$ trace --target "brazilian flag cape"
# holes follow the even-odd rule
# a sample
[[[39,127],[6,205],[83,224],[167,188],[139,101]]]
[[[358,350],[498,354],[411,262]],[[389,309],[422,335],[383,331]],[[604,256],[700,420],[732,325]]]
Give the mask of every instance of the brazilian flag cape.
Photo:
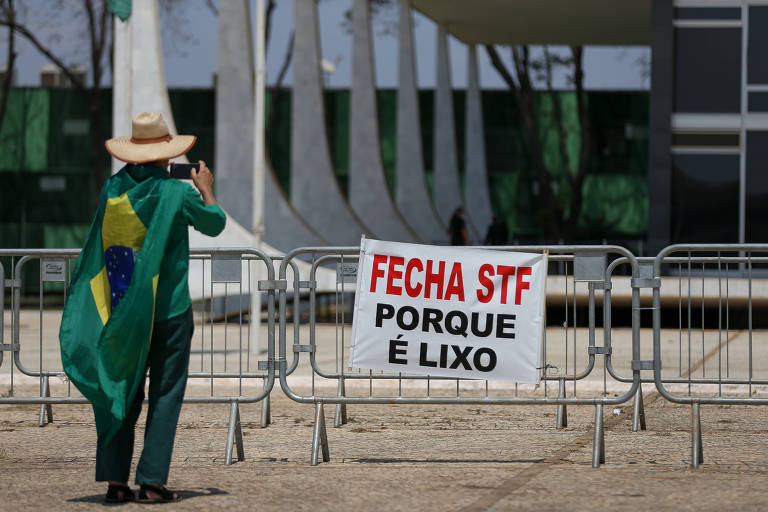
[[[150,168],[126,166],[106,183],[102,191],[99,205],[84,247],[76,263],[64,310],[59,337],[64,371],[78,389],[92,404],[99,438],[109,442],[122,425],[139,385],[143,383],[154,320],[155,300],[160,267],[173,221],[182,204],[186,183],[149,175]],[[130,167],[138,176],[144,171],[146,180],[138,182],[127,172]]]

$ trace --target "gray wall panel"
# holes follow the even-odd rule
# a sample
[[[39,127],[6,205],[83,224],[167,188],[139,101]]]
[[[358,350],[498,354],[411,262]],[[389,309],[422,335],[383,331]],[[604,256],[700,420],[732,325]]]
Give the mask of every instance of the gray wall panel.
[[[316,231],[333,244],[344,245],[358,245],[362,233],[377,236],[365,227],[346,202],[333,171],[327,139],[321,82],[319,28],[315,0],[294,0],[294,78],[292,102],[291,173],[291,203]]]
[[[369,0],[355,0],[352,15],[353,30],[352,49],[353,55],[351,85],[350,128],[350,162],[349,195],[350,203],[355,212],[367,226],[371,227],[381,239],[406,242],[418,242],[419,238],[407,224],[395,205],[388,189],[381,154],[374,74]]]
[[[417,93],[412,16],[409,0],[399,0],[399,82],[397,108],[397,120],[396,203],[400,211],[422,240],[427,243],[448,241],[446,227],[441,221],[430,199],[425,178]]]
[[[471,44],[468,48],[468,77],[466,102],[465,133],[466,144],[465,159],[465,198],[468,218],[478,231],[480,238],[481,243],[492,220],[492,210],[488,184],[485,154],[485,141],[483,124],[482,105],[479,82],[476,46]]]

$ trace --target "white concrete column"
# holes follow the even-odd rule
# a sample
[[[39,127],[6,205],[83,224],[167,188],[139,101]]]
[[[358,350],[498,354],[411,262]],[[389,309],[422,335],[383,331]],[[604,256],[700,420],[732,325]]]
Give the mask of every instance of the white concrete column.
[[[351,206],[366,225],[371,227],[381,239],[405,242],[418,242],[419,238],[408,225],[394,204],[387,183],[381,153],[374,72],[374,58],[371,34],[370,0],[354,0],[352,15],[353,32],[352,45],[353,60],[352,64],[350,114],[350,163],[349,196]]]
[[[480,237],[479,241],[482,242],[492,219],[492,209],[487,174],[481,92],[479,84],[479,78],[476,46],[471,44],[468,48],[468,75],[466,99],[465,134],[465,200],[468,218],[477,230]]]
[[[131,59],[132,78],[131,85],[131,103],[130,114],[131,118],[136,114],[142,112],[161,112],[171,134],[177,134],[174,119],[171,111],[165,76],[157,0],[133,0],[131,16],[132,37],[132,53],[135,58]],[[180,162],[188,162],[185,155],[174,160]]]
[[[457,158],[455,121],[454,116],[450,61],[448,49],[448,35],[444,25],[438,25],[437,29],[436,60],[436,84],[434,100],[434,198],[435,206],[443,223],[448,224],[455,209],[463,205],[461,194]]]
[[[117,16],[113,16],[114,20],[114,27],[113,60],[114,65],[113,74],[113,89],[112,106],[113,110],[112,131],[112,137],[126,136],[131,133],[132,121],[131,113],[132,61],[132,17],[123,22]],[[112,175],[117,172],[126,164],[112,157]]]
[[[358,245],[362,234],[377,235],[370,231],[348,205],[336,178],[331,161],[325,122],[324,103],[320,64],[320,45],[316,0],[294,0],[294,41],[291,158],[291,204],[305,218],[312,228],[333,244],[344,245]]]
[[[425,243],[440,243],[448,240],[447,230],[434,207],[428,193],[425,176],[419,114],[411,5],[409,0],[399,0],[399,82],[397,106],[397,125],[396,204],[406,220]]]

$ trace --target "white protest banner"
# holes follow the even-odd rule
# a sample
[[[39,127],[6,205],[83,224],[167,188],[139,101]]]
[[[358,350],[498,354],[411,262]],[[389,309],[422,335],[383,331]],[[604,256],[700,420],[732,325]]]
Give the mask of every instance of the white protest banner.
[[[547,263],[546,255],[456,247],[431,246],[380,241],[364,238],[361,244],[352,332],[351,367],[394,371],[413,374],[535,383],[539,382]]]

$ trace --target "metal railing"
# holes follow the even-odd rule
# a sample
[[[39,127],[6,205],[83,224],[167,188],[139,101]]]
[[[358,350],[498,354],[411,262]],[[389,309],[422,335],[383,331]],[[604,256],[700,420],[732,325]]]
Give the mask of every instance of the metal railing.
[[[191,250],[190,266],[197,265],[200,282],[197,287],[199,308],[194,311],[196,327],[192,341],[189,379],[210,380],[206,393],[196,396],[187,392],[185,403],[230,403],[225,458],[227,464],[231,463],[235,449],[239,460],[244,458],[240,421],[239,404],[262,402],[261,422],[264,427],[270,422],[269,394],[275,383],[274,353],[275,277],[273,259],[261,251],[250,249]],[[66,378],[58,354],[58,332],[67,289],[79,250],[26,250],[22,251],[0,251],[0,257],[11,256],[16,259],[12,283],[12,345],[3,347],[12,353],[13,364],[9,367],[10,385],[8,397],[0,397],[0,403],[40,404],[39,425],[53,422],[53,404],[87,404]],[[39,295],[34,309],[22,308],[23,277],[28,266],[37,263]],[[267,315],[265,360],[259,362],[256,340],[260,318],[262,293],[267,296],[265,302]],[[25,396],[15,381],[15,371],[25,376],[39,379],[39,396]],[[244,322],[244,315],[249,315],[248,324]],[[232,329],[237,331],[234,336],[229,336]]]
[[[281,390],[293,401],[316,406],[310,458],[312,465],[329,459],[324,405],[335,405],[334,426],[346,423],[347,407],[367,404],[524,405],[557,406],[556,428],[567,426],[567,405],[594,405],[593,467],[605,462],[603,407],[634,401],[633,430],[645,429],[642,384],[653,385],[661,398],[691,407],[691,463],[695,467],[703,461],[700,405],[768,405],[768,365],[763,341],[768,323],[755,313],[755,308],[768,303],[768,291],[756,277],[768,274],[768,244],[676,245],[665,248],[656,258],[635,258],[626,248],[611,246],[555,246],[495,247],[491,249],[549,253],[549,265],[560,271],[548,278],[546,313],[550,321],[544,332],[539,386],[354,369],[348,368],[350,319],[359,247],[306,247],[273,258],[255,249],[192,250],[190,266],[200,281],[190,284],[195,296],[195,323],[189,379],[204,384],[191,387],[185,403],[230,403],[225,451],[225,463],[244,458],[239,403],[262,402],[261,425],[270,424],[270,394],[278,377]],[[0,404],[40,404],[40,426],[53,420],[53,405],[87,403],[66,380],[58,357],[58,330],[67,288],[78,250],[0,250],[1,257],[0,280],[5,289],[0,304],[0,367],[11,376],[8,396],[0,396]],[[316,285],[320,271],[336,270],[336,292],[320,296]],[[620,328],[614,325],[616,311],[629,305],[629,317]],[[38,284],[37,298],[22,294],[23,285]],[[650,328],[652,343],[642,344],[641,327]],[[332,324],[322,324],[318,317],[324,308]],[[266,308],[266,326],[261,329],[261,304]],[[629,276],[620,276],[617,269],[629,266]],[[307,298],[308,311],[302,311],[302,296]]]
[[[441,378],[373,371],[362,372],[346,369],[347,356],[346,335],[344,329],[347,264],[352,268],[359,255],[359,247],[338,248],[318,247],[300,248],[290,252],[280,265],[279,280],[285,279],[288,263],[298,256],[312,257],[312,268],[308,281],[299,280],[310,293],[310,317],[306,344],[294,344],[293,351],[308,352],[312,370],[309,395],[298,392],[289,384],[287,372],[279,371],[282,391],[295,402],[315,404],[315,419],[311,455],[312,465],[329,458],[323,405],[336,404],[335,425],[344,424],[347,405],[368,404],[456,404],[513,405],[517,404],[558,405],[558,426],[564,426],[566,405],[595,405],[595,442],[593,448],[593,466],[598,467],[604,459],[603,406],[621,404],[634,397],[640,383],[640,369],[652,369],[652,361],[640,361],[639,289],[647,284],[637,278],[638,266],[633,255],[621,246],[535,246],[492,249],[531,252],[549,252],[549,262],[562,263],[574,271],[570,279],[573,295],[568,295],[569,275],[564,278],[565,332],[565,353],[561,365],[572,363],[570,373],[566,366],[564,375],[552,376],[548,371],[554,367],[546,338],[544,344],[544,363],[541,368],[544,387],[523,392],[515,382],[505,388],[492,389],[488,381],[478,389],[475,381],[462,392],[462,385],[470,381],[462,379]],[[633,316],[631,341],[633,358],[632,363],[633,378],[628,390],[613,398],[604,392],[578,397],[577,382],[586,378],[594,370],[596,355],[606,355],[605,347],[596,346],[595,327],[595,291],[606,288],[606,258],[608,254],[626,258],[631,262],[634,277],[632,292]],[[317,300],[313,288],[316,269],[331,262],[337,265],[337,302],[342,307],[336,309],[340,321],[336,322],[336,345],[332,369],[320,368],[318,357],[315,315]],[[588,316],[587,339],[585,366],[577,369],[576,283],[586,282],[588,289]],[[279,290],[279,367],[286,368],[288,345],[286,341],[285,316],[286,289]],[[356,396],[350,396],[347,381],[368,381],[367,392]],[[391,384],[388,394],[374,393],[374,382],[397,382],[396,391]],[[413,389],[406,395],[403,387],[411,381],[424,382],[421,396],[416,396]],[[559,382],[557,396],[549,396],[547,382]],[[331,392],[323,392],[323,387],[316,385],[318,378],[330,386]],[[573,383],[573,394],[567,397],[566,382]],[[569,308],[573,309],[573,324],[569,323]],[[451,391],[446,395],[445,382],[451,383]],[[572,326],[574,334],[570,341],[567,334]],[[552,305],[548,303],[548,314]]]
[[[755,376],[755,350],[761,348],[755,344],[756,333],[753,327],[753,289],[754,265],[768,264],[768,244],[728,244],[714,245],[691,244],[669,246],[658,254],[653,263],[654,280],[652,304],[653,314],[654,382],[660,395],[671,402],[691,405],[691,464],[696,468],[703,460],[700,404],[732,405],[768,405],[768,397],[754,396],[756,386],[768,384],[768,372],[765,368],[762,376]],[[669,298],[668,290],[663,290],[661,277],[676,273],[678,282],[678,353],[677,378],[664,375],[664,362],[670,358],[662,345],[663,319],[662,303]],[[746,358],[746,374],[739,374],[731,365],[731,359]],[[710,316],[716,314],[717,335],[707,333],[707,308]],[[746,307],[746,317],[742,314],[740,323],[732,313],[734,303]],[[694,364],[694,353],[701,347],[701,360]],[[669,388],[671,384],[683,385],[683,392]],[[716,361],[717,365],[714,371],[708,361]],[[694,295],[700,282],[700,295]]]

